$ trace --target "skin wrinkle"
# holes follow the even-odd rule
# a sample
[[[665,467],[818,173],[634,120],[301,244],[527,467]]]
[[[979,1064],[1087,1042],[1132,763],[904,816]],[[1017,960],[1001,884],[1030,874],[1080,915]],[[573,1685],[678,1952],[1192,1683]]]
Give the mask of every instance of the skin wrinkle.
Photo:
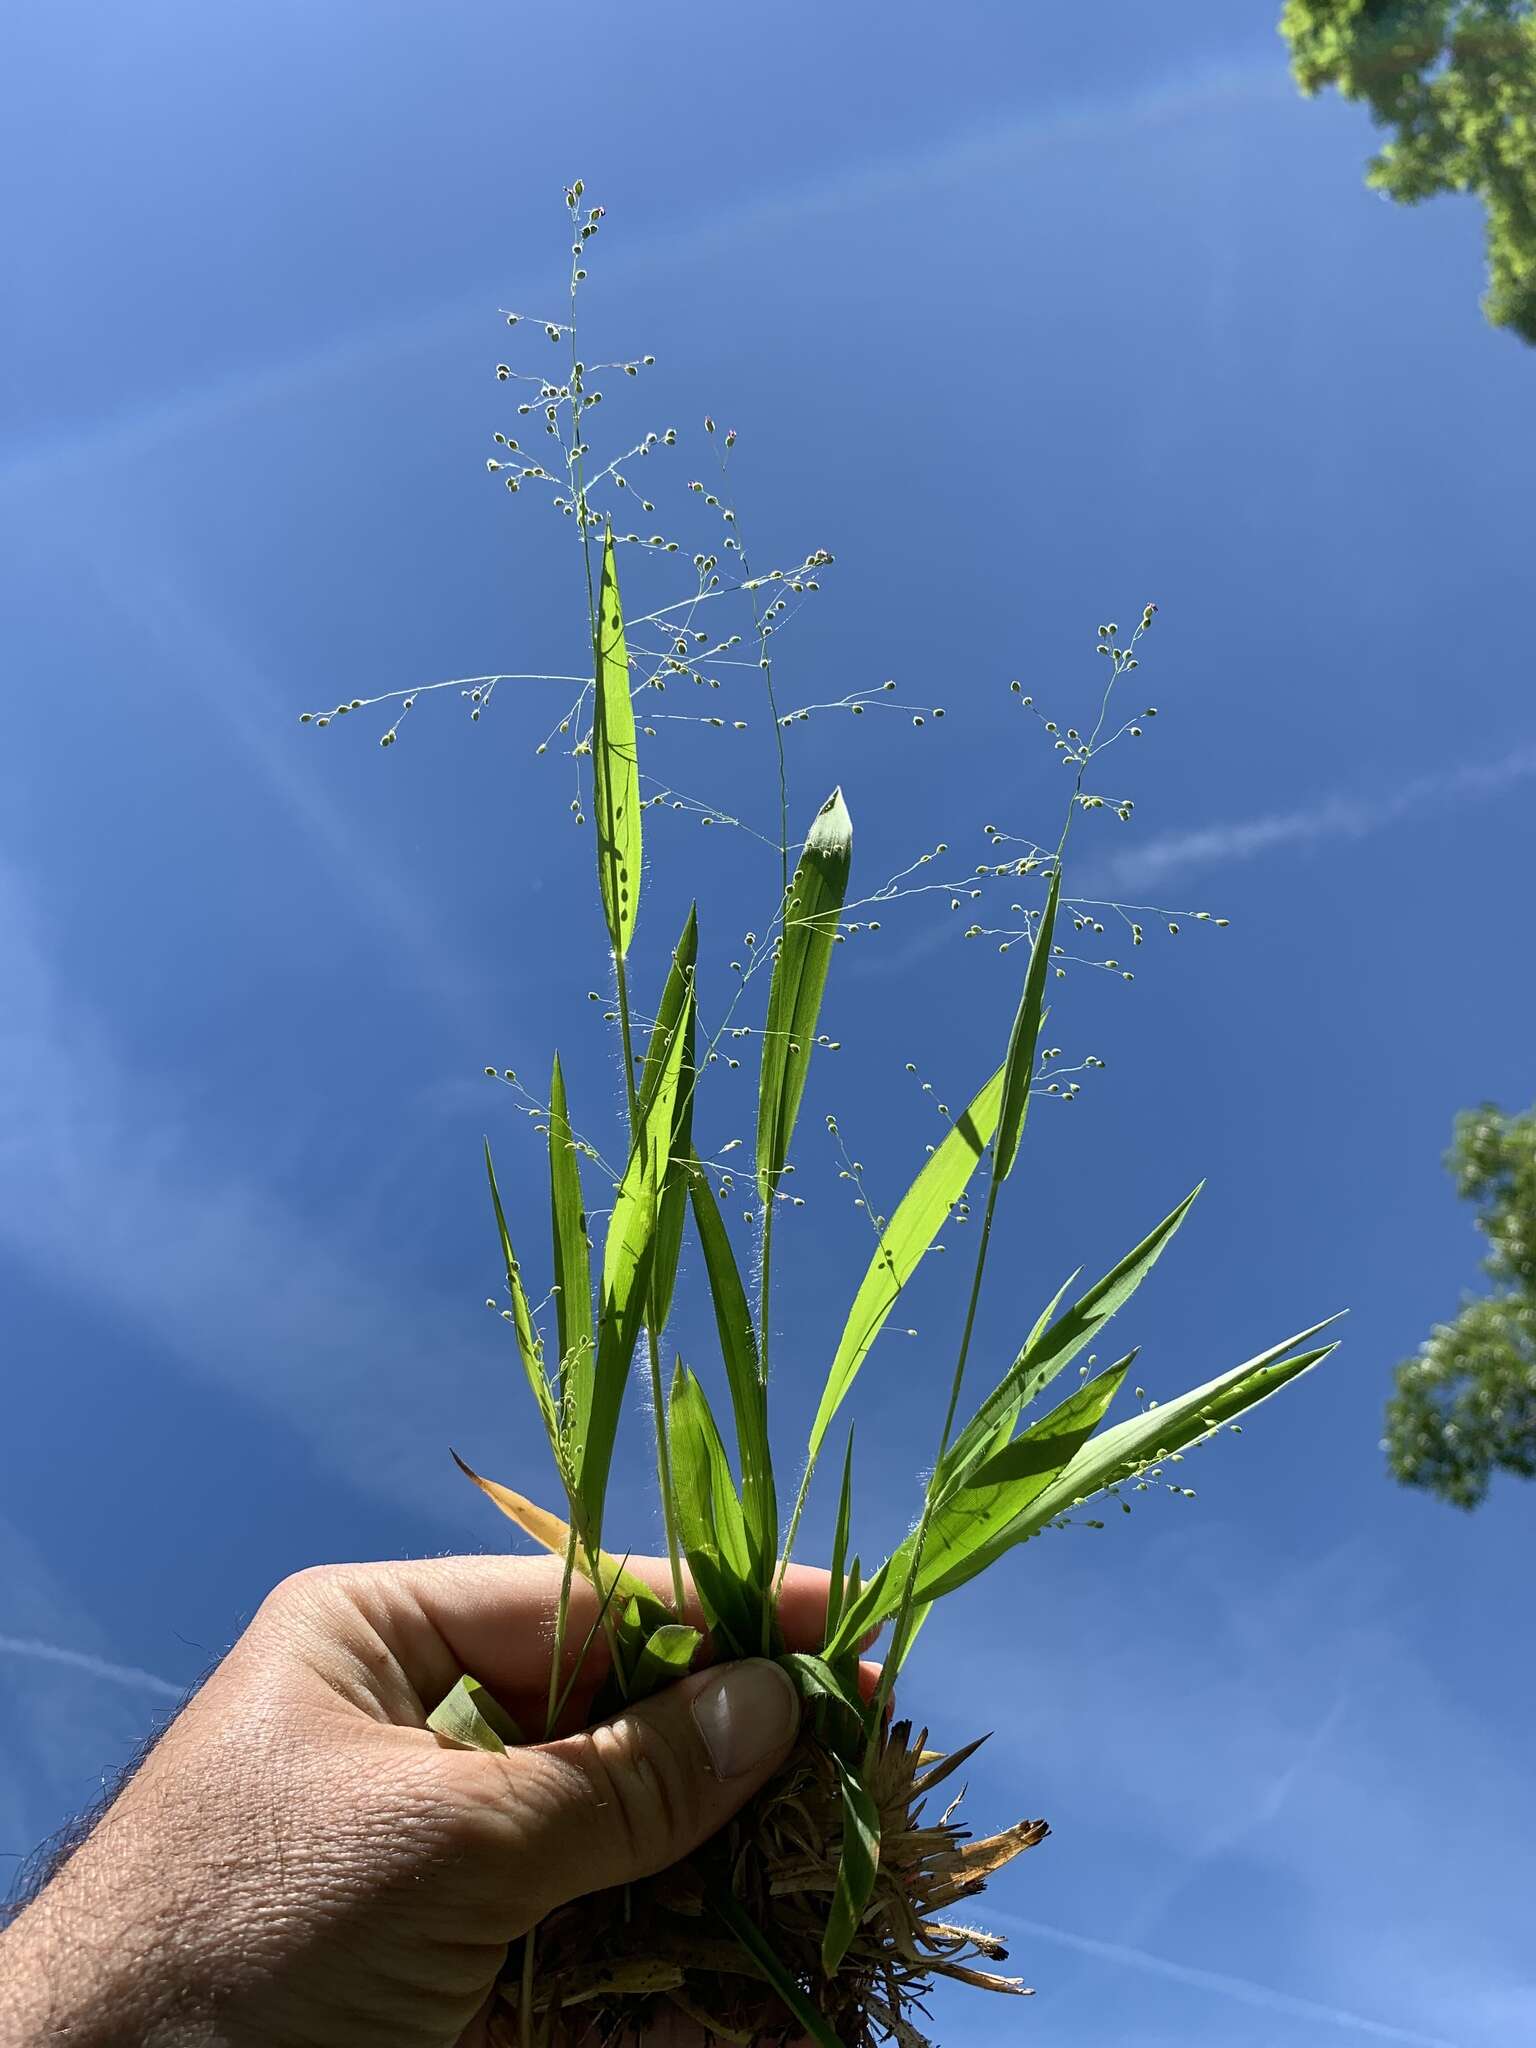
[[[561,1902],[653,1872],[692,1850],[752,1795],[788,1750],[793,1734],[726,1786],[713,1776],[691,1701],[718,1678],[701,1670],[608,1725],[496,1756],[447,1742],[424,1725],[427,1712],[465,1669],[480,1677],[527,1726],[541,1725],[560,1561],[469,1558],[310,1570],[269,1594],[238,1643],[0,1939],[0,2039],[10,2048],[272,2048],[483,2048],[485,2003],[517,1937]],[[822,1638],[825,1578],[800,1571],[787,1581],[780,1622],[792,1647],[813,1648]],[[608,1669],[602,1636],[582,1662],[580,1640],[566,1651],[578,1727]],[[584,1633],[598,1602],[584,1581],[572,1601],[573,1632]],[[664,1588],[665,1564],[633,1559],[630,1567]]]

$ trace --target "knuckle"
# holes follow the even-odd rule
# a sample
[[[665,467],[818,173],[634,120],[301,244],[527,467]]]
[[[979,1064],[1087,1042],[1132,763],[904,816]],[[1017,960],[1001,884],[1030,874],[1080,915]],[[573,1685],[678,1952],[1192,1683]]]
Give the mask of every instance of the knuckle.
[[[586,1773],[595,1799],[620,1838],[626,1858],[637,1871],[663,1868],[699,1836],[702,1809],[696,1775],[664,1730],[636,1716],[627,1716],[591,1731],[583,1738]]]

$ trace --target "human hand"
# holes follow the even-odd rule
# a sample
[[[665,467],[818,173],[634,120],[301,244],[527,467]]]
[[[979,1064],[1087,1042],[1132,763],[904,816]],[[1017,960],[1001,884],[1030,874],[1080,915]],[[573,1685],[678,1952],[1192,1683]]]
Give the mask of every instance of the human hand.
[[[281,1584],[88,1838],[0,1941],[0,2040],[9,2048],[123,2048],[129,2041],[161,2047],[438,2048],[481,2040],[484,2010],[513,1941],[567,1899],[652,1874],[692,1852],[756,1792],[787,1756],[799,1727],[799,1703],[784,1672],[760,1659],[700,1671],[595,1729],[579,1729],[608,1662],[599,1634],[574,1685],[565,1723],[579,1731],[499,1756],[449,1744],[426,1728],[426,1714],[466,1670],[477,1676],[526,1728],[542,1725],[560,1563],[554,1560],[471,1557],[308,1570]],[[778,1618],[791,1649],[819,1645],[826,1575],[796,1567],[787,1574]],[[590,1586],[573,1586],[568,1669],[596,1613]],[[629,1566],[664,1591],[664,1566]]]

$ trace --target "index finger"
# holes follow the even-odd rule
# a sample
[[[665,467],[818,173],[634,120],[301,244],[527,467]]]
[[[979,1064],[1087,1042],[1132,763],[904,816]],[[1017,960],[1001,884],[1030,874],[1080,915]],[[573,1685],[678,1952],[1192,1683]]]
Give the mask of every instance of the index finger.
[[[466,1671],[478,1679],[519,1719],[532,1721],[546,1702],[563,1565],[555,1557],[462,1556],[328,1568],[300,1579],[324,1605],[338,1637],[359,1624],[388,1654],[387,1660],[345,1658],[349,1691],[360,1669],[368,1671],[366,1704],[382,1707],[389,1718],[418,1724]],[[610,1670],[610,1651],[600,1629],[593,1633],[600,1606],[591,1583],[578,1575],[572,1583],[559,1684],[582,1666],[571,1704],[582,1707]],[[823,1641],[829,1578],[824,1570],[793,1565],[786,1572],[777,1612],[787,1648],[814,1651]],[[627,1568],[670,1607],[670,1568],[664,1559],[630,1557]],[[690,1582],[686,1582],[684,1619],[703,1631],[706,1625]],[[304,1660],[313,1664],[326,1653],[312,1638],[300,1644]]]

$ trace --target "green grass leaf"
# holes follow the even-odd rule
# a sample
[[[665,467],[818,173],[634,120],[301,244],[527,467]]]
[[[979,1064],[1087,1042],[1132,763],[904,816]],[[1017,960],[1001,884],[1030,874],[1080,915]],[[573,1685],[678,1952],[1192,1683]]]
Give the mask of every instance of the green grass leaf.
[[[1104,1277],[1092,1285],[1061,1318],[1051,1319],[1065,1289],[1061,1290],[1004,1376],[948,1450],[937,1471],[936,1483],[941,1493],[948,1491],[993,1448],[1002,1431],[1010,1435],[1018,1416],[1097,1334],[1141,1284],[1187,1215],[1200,1191],[1199,1185]]]
[[[782,1654],[777,1661],[793,1680],[805,1706],[814,1716],[817,1733],[829,1749],[845,1761],[858,1759],[863,1744],[863,1705],[857,1691],[856,1672],[846,1683],[825,1659],[803,1651]]]
[[[713,1887],[707,1895],[711,1908],[755,1964],[785,2006],[820,2048],[844,2048],[837,2033],[782,1962],[747,1911],[728,1889]]]
[[[986,1527],[965,1527],[995,1476],[1008,1470],[1001,1462],[1019,1453],[1024,1436],[991,1459],[950,1500],[935,1519],[936,1529],[951,1509],[961,1520],[948,1523],[953,1536],[946,1554],[926,1552],[919,1585],[920,1598],[936,1599],[980,1573],[1007,1551],[1105,1487],[1135,1480],[1147,1469],[1263,1401],[1326,1357],[1336,1346],[1332,1344],[1302,1351],[1295,1349],[1328,1325],[1320,1323],[1166,1404],[1147,1410],[1093,1436],[1010,1517],[999,1523],[989,1517]]]
[[[628,1695],[631,1700],[641,1699],[687,1675],[702,1639],[700,1631],[684,1624],[668,1623],[656,1629],[645,1641],[629,1675]]]
[[[553,1397],[543,1366],[541,1345],[534,1327],[518,1264],[511,1241],[497,1183],[490,1146],[487,1139],[484,1145],[485,1161],[511,1302],[514,1327],[519,1354],[552,1448],[556,1445],[558,1434]]]
[[[742,1502],[754,1579],[766,1592],[774,1567],[778,1536],[775,1480],[768,1435],[766,1394],[752,1315],[731,1242],[704,1170],[695,1157],[690,1161],[690,1186],[695,1220],[714,1308],[720,1345],[733,1410],[742,1478]]]
[[[834,1893],[823,1938],[821,1954],[822,1969],[828,1977],[835,1975],[858,1929],[873,1891],[880,1853],[880,1818],[874,1799],[846,1764],[837,1762],[842,1795],[843,1829]]]
[[[662,1173],[647,1315],[649,1326],[659,1334],[669,1314],[681,1249],[687,1206],[687,1169],[692,1149],[691,1134],[696,1075],[694,1050],[696,1006],[690,999],[694,986],[697,952],[697,909],[691,908],[672,958],[642,1066],[637,1102],[642,1121],[648,1116],[668,1071],[668,1057],[675,1033],[685,1034],[668,1157]]]
[[[818,1456],[825,1433],[901,1292],[933,1242],[970,1179],[996,1129],[1004,1091],[1005,1073],[1001,1068],[986,1083],[925,1162],[887,1224],[854,1299],[830,1367],[810,1436],[808,1458],[813,1464]]]
[[[575,1446],[585,1531],[594,1542],[600,1535],[607,1483],[626,1384],[646,1308],[657,1234],[661,1191],[674,1152],[682,1066],[691,1031],[694,997],[691,985],[685,990],[678,1028],[671,1033],[649,1101],[644,1105],[626,1169],[610,1217],[605,1239],[592,1404],[586,1434]]]
[[[810,829],[783,906],[783,924],[771,977],[760,1070],[756,1154],[757,1187],[764,1205],[772,1201],[785,1166],[809,1066],[829,964],[851,865],[852,826],[840,789],[832,791]]]
[[[993,1165],[994,1178],[1001,1183],[1012,1169],[1027,1116],[1043,1012],[1043,1002],[1061,883],[1059,863],[1052,878],[1041,922],[1035,938],[1005,1061],[1003,1093]]]
[[[521,1744],[524,1738],[515,1720],[479,1681],[466,1674],[462,1676],[448,1694],[428,1716],[426,1725],[435,1732],[455,1741],[494,1753],[504,1753],[507,1748]]]
[[[825,1635],[829,1638],[835,1634],[845,1595],[845,1570],[850,1532],[852,1461],[854,1430],[850,1425],[847,1441],[829,1568],[829,1582],[825,1626]]]
[[[558,1055],[553,1060],[548,1128],[552,1245],[562,1397],[576,1437],[584,1436],[590,1412],[594,1363],[594,1340],[589,1249],[578,1157],[570,1124],[563,1072]]]
[[[592,736],[594,799],[600,890],[610,940],[618,958],[625,957],[636,922],[642,865],[641,810],[636,730],[612,532],[605,535],[595,662],[595,691]]]
[[[699,1599],[719,1646],[731,1655],[756,1655],[772,1634],[765,1626],[765,1594],[753,1572],[742,1506],[724,1446],[701,1384],[678,1359],[668,1402],[676,1511],[681,1539]]]

